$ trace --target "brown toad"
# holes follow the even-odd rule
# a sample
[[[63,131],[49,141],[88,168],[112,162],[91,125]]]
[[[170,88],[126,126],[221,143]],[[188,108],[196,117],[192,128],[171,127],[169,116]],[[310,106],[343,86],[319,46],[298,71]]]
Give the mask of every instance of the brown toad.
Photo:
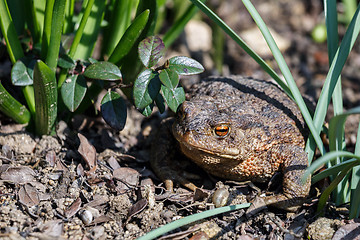
[[[305,140],[307,131],[301,114],[296,104],[281,90],[275,85],[266,81],[238,76],[233,76],[225,78],[215,77],[204,80],[190,92],[191,99],[180,106],[175,120],[164,120],[158,139],[154,144],[151,163],[156,174],[164,181],[168,190],[173,190],[173,180],[193,190],[197,187],[180,174],[172,162],[176,153],[173,149],[176,144],[174,140],[168,140],[171,132],[177,141],[182,153],[210,174],[226,179],[239,181],[250,180],[254,182],[268,182],[277,171],[283,172],[283,182],[282,193],[264,198],[266,204],[289,210],[295,210],[303,201],[309,193],[310,185],[310,179],[304,185],[301,181],[302,175],[308,165],[307,155],[304,151]]]

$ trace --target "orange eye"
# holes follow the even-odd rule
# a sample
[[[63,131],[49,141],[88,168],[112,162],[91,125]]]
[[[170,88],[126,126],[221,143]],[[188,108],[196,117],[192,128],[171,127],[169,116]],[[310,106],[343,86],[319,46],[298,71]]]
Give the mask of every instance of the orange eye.
[[[224,124],[221,124],[217,126],[214,129],[214,133],[219,137],[223,137],[227,136],[230,131],[230,127],[228,125]]]

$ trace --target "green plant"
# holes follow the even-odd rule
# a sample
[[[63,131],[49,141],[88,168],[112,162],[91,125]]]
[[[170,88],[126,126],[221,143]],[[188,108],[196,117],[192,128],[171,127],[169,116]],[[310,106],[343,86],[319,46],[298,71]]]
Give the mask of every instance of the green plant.
[[[330,175],[333,180],[331,184],[322,194],[319,201],[318,210],[320,210],[324,207],[330,193],[335,190],[334,199],[337,205],[350,201],[350,212],[349,217],[354,218],[358,217],[360,213],[360,199],[357,197],[360,193],[360,141],[357,140],[354,153],[343,150],[346,148],[344,141],[344,124],[347,117],[352,114],[360,114],[360,107],[352,109],[344,113],[342,107],[341,82],[340,73],[359,33],[360,29],[360,15],[359,17],[360,6],[359,5],[352,17],[345,35],[340,44],[337,30],[338,24],[336,8],[336,2],[328,0],[324,1],[325,5],[326,24],[328,39],[328,49],[330,68],[328,73],[313,118],[310,114],[297,87],[289,69],[286,64],[284,59],[274,41],[266,25],[254,7],[249,0],[241,0],[253,18],[262,33],[272,52],[286,81],[285,85],[277,73],[262,59],[220,18],[204,4],[198,0],[189,0],[211,19],[258,63],[283,89],[298,105],[310,130],[311,134],[307,142],[306,149],[308,155],[310,166],[304,176],[304,180],[321,166],[326,163],[332,162],[328,169],[313,176],[312,181],[313,183]],[[331,119],[328,132],[329,132],[330,151],[327,154],[320,138],[320,133],[323,127],[326,111],[332,99],[335,116]],[[145,235],[140,239],[152,239],[160,235],[172,230],[174,226],[168,224]],[[323,156],[312,163],[316,146]],[[176,227],[180,227],[188,223],[176,223]],[[360,136],[360,126],[359,124],[358,139]]]
[[[6,88],[12,87],[8,83],[3,86],[0,82],[0,93],[2,97],[0,103],[0,110],[18,123],[28,124],[28,130],[40,135],[53,133],[59,115],[68,117],[71,112],[80,112],[91,106],[93,100],[104,87],[110,89],[103,99],[101,109],[107,122],[116,129],[121,130],[124,126],[126,118],[126,109],[124,101],[118,92],[122,91],[131,101],[132,95],[130,90],[143,66],[138,58],[138,45],[143,39],[154,34],[156,24],[161,28],[161,22],[157,21],[157,17],[164,8],[165,0],[116,0],[108,2],[100,0],[86,0],[82,2],[82,8],[79,14],[74,12],[75,1],[57,0],[51,0],[23,1],[28,10],[25,15],[12,1],[8,8],[7,0],[0,0],[0,20],[2,35],[5,39],[8,54],[13,65],[11,73],[11,82],[16,92],[21,87],[26,104],[22,98],[18,100],[11,96]],[[176,103],[165,97],[171,109],[176,110],[176,106],[183,98],[179,98],[182,88],[173,88],[162,87],[163,96],[175,96]],[[189,20],[188,13],[182,13],[182,21],[174,24],[171,31],[165,35],[173,41],[180,33],[185,24]],[[103,38],[99,61],[90,58],[95,48],[96,41],[103,32]],[[167,68],[159,72],[171,72],[170,80],[177,75]],[[156,101],[160,105],[160,94]],[[191,16],[197,12],[192,9]],[[135,19],[131,19],[135,12]],[[143,88],[145,93],[149,90]]]
[[[188,75],[201,73],[205,70],[199,62],[187,57],[173,57],[166,61],[163,65],[156,68],[153,68],[165,54],[165,45],[159,37],[149,37],[142,41],[139,46],[139,56],[146,69],[139,74],[135,81],[134,86],[133,94],[135,106],[140,109],[145,116],[149,116],[152,111],[154,101],[162,113],[164,110],[164,99],[172,111],[176,112],[178,107],[185,99],[185,93],[182,87],[178,87],[179,81],[179,75]],[[161,89],[161,95],[159,94]]]
[[[141,111],[144,116],[150,116],[155,102],[161,112],[165,111],[164,98],[170,109],[175,112],[180,104],[185,100],[185,93],[182,87],[178,87],[179,81],[179,75],[187,75],[200,73],[204,70],[201,64],[191,58],[183,57],[175,57],[168,59],[161,67],[153,68],[165,54],[165,49],[163,41],[158,36],[150,36],[141,41],[138,47],[139,57],[146,68],[137,77],[134,83],[133,92],[133,98],[135,106]],[[103,118],[110,126],[118,130],[122,130],[126,121],[126,106],[124,101],[118,93],[109,89],[108,93],[104,97],[101,103],[101,110]],[[88,79],[108,81],[121,81],[122,75],[118,67],[114,63],[102,61],[90,64],[86,69],[83,75]],[[76,108],[84,95],[85,85],[76,84],[76,80],[67,82],[62,85],[62,90],[65,88],[63,96],[67,93],[72,93],[69,99],[64,98],[64,103],[69,107]],[[75,101],[79,103],[73,107]]]

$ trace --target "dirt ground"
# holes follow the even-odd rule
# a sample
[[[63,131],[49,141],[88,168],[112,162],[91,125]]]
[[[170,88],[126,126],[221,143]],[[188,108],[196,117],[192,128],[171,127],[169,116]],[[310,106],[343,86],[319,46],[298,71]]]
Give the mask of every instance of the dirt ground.
[[[124,131],[117,132],[106,125],[100,116],[86,115],[75,116],[68,124],[60,122],[55,136],[36,137],[26,132],[24,126],[15,124],[1,115],[0,144],[1,148],[0,155],[0,239],[134,239],[154,229],[183,217],[214,208],[213,194],[229,193],[228,205],[248,202],[257,195],[267,191],[268,187],[217,179],[191,164],[189,168],[201,177],[196,183],[205,190],[194,193],[177,185],[173,194],[166,193],[162,183],[154,174],[149,164],[151,143],[161,120],[171,114],[154,113],[150,118],[145,118],[129,105],[127,122]],[[315,214],[319,193],[328,183],[324,181],[312,187],[309,199],[297,213],[289,213],[269,208],[251,217],[246,216],[246,209],[217,216],[172,232],[170,236],[160,239],[339,239],[345,235],[359,238],[359,220],[347,220],[348,206],[335,207],[332,203],[328,204],[324,217]],[[277,0],[267,1],[253,0],[254,4],[268,25],[279,38],[287,62],[302,93],[317,99],[328,69],[327,49],[325,44],[315,43],[310,36],[311,31],[323,18],[321,1],[293,1]],[[205,23],[191,22],[185,32],[170,51],[174,54],[191,56],[205,65],[206,72],[200,76],[182,79],[185,89],[201,77],[218,74],[211,59],[211,22],[204,17]],[[265,79],[271,78],[230,39],[226,38],[224,57],[223,74],[240,74]],[[241,2],[236,0],[223,1],[211,0],[212,8],[237,32],[252,37],[254,24]],[[342,74],[345,107],[348,109],[359,105],[360,48],[357,43]],[[358,118],[353,116],[346,124],[347,133],[346,139],[349,144],[355,144]],[[261,46],[260,42],[253,47],[277,70],[276,63]],[[8,62],[1,64],[1,78],[8,75]],[[345,27],[339,27],[339,32],[343,36]]]

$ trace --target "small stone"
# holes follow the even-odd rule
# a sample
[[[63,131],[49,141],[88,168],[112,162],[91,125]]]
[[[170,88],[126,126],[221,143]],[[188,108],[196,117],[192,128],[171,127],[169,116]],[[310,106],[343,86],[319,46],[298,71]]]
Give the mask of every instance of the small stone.
[[[89,225],[93,220],[93,214],[88,210],[82,210],[79,214],[79,215],[81,219],[85,225]]]
[[[212,202],[213,202],[216,208],[225,206],[227,204],[229,197],[229,192],[226,188],[222,187],[224,188],[220,188],[215,191],[212,198]]]
[[[240,33],[240,35],[244,40],[254,51],[262,57],[268,57],[272,56],[272,53],[269,48],[265,40],[260,31],[257,27],[255,27],[244,31]],[[269,30],[281,52],[285,51],[289,48],[291,44],[289,40],[281,36],[271,29],[269,29]]]
[[[331,239],[335,232],[336,225],[334,221],[334,220],[322,217],[320,218],[318,218],[315,222],[311,223],[308,227],[308,237],[314,240],[324,240]]]
[[[210,51],[212,47],[212,31],[208,24],[205,23],[200,21],[194,20],[190,20],[192,21],[189,21],[185,28],[186,40],[188,46],[190,50],[190,51],[195,52],[203,51],[204,52]]]

